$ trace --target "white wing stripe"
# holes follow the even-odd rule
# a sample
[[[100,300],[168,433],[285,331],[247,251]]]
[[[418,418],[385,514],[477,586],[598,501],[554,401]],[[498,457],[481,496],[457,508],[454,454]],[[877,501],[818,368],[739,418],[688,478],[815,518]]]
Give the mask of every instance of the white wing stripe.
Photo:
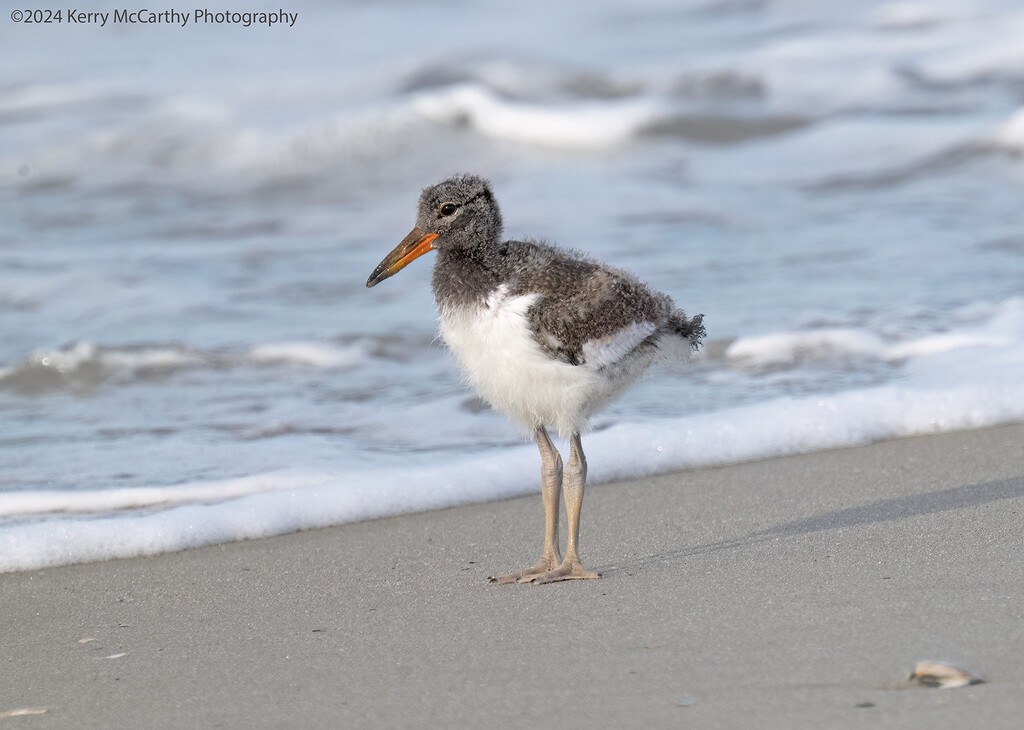
[[[652,322],[634,322],[627,327],[605,337],[586,342],[583,346],[583,353],[586,366],[596,369],[607,367],[618,363],[637,347],[655,331],[656,327]]]

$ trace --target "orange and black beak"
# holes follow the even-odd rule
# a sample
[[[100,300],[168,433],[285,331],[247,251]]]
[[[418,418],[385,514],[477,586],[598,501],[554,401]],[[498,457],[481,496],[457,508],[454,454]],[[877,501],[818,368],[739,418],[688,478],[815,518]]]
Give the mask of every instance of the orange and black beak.
[[[366,282],[366,287],[372,287],[395,274],[415,259],[434,249],[433,242],[439,234],[425,233],[416,226],[380,263],[374,270]]]

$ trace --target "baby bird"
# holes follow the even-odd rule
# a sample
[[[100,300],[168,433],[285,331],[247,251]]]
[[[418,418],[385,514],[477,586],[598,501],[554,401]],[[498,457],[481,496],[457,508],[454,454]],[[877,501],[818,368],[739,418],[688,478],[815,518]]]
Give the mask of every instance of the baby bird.
[[[571,251],[532,241],[502,241],[502,217],[488,182],[474,175],[452,177],[421,191],[415,228],[378,265],[365,284],[371,288],[427,252],[437,250],[432,286],[440,317],[440,334],[457,359],[467,380],[492,408],[507,415],[534,435],[541,457],[541,492],[546,515],[543,554],[535,565],[518,572],[489,578],[492,583],[549,583],[563,580],[600,578],[599,574],[583,568],[579,555],[579,524],[588,467],[579,436],[591,416],[629,387],[669,344],[681,344],[687,353],[698,348],[705,333],[701,315],[690,318],[664,294],[653,291],[630,274]],[[569,531],[564,560],[558,547],[559,498],[563,490]],[[569,460],[565,466],[546,428],[553,427],[569,441]]]

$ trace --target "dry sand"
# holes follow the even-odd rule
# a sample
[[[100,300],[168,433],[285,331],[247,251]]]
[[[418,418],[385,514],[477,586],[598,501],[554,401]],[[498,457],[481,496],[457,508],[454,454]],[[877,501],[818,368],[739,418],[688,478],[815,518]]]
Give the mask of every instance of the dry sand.
[[[0,576],[0,613],[3,623],[0,728],[649,727],[756,728],[906,727],[1020,728],[1024,706],[1024,425],[882,442],[863,447],[690,472],[589,488],[584,510],[582,557],[605,579],[543,586],[490,586],[486,575],[520,568],[536,559],[543,534],[540,496],[392,518],[172,554]],[[911,688],[905,678],[920,659],[955,660],[987,675],[989,683],[957,689]],[[3,717],[16,710],[46,710],[40,714]]]

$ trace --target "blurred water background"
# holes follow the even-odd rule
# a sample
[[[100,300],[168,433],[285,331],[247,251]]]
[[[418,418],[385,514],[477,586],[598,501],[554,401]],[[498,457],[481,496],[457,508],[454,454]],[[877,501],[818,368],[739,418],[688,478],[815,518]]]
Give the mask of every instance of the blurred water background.
[[[418,190],[455,172],[488,176],[503,208],[508,237],[534,236],[581,249],[635,272],[691,312],[706,314],[708,346],[690,365],[663,367],[596,420],[586,440],[594,482],[1024,419],[1024,10],[1013,0],[833,3],[760,0],[532,2],[287,0],[295,26],[18,24],[0,20],[0,571],[148,553],[538,490],[537,455],[520,432],[469,394],[436,336],[427,257],[371,292],[363,286],[369,272],[411,227]]]

